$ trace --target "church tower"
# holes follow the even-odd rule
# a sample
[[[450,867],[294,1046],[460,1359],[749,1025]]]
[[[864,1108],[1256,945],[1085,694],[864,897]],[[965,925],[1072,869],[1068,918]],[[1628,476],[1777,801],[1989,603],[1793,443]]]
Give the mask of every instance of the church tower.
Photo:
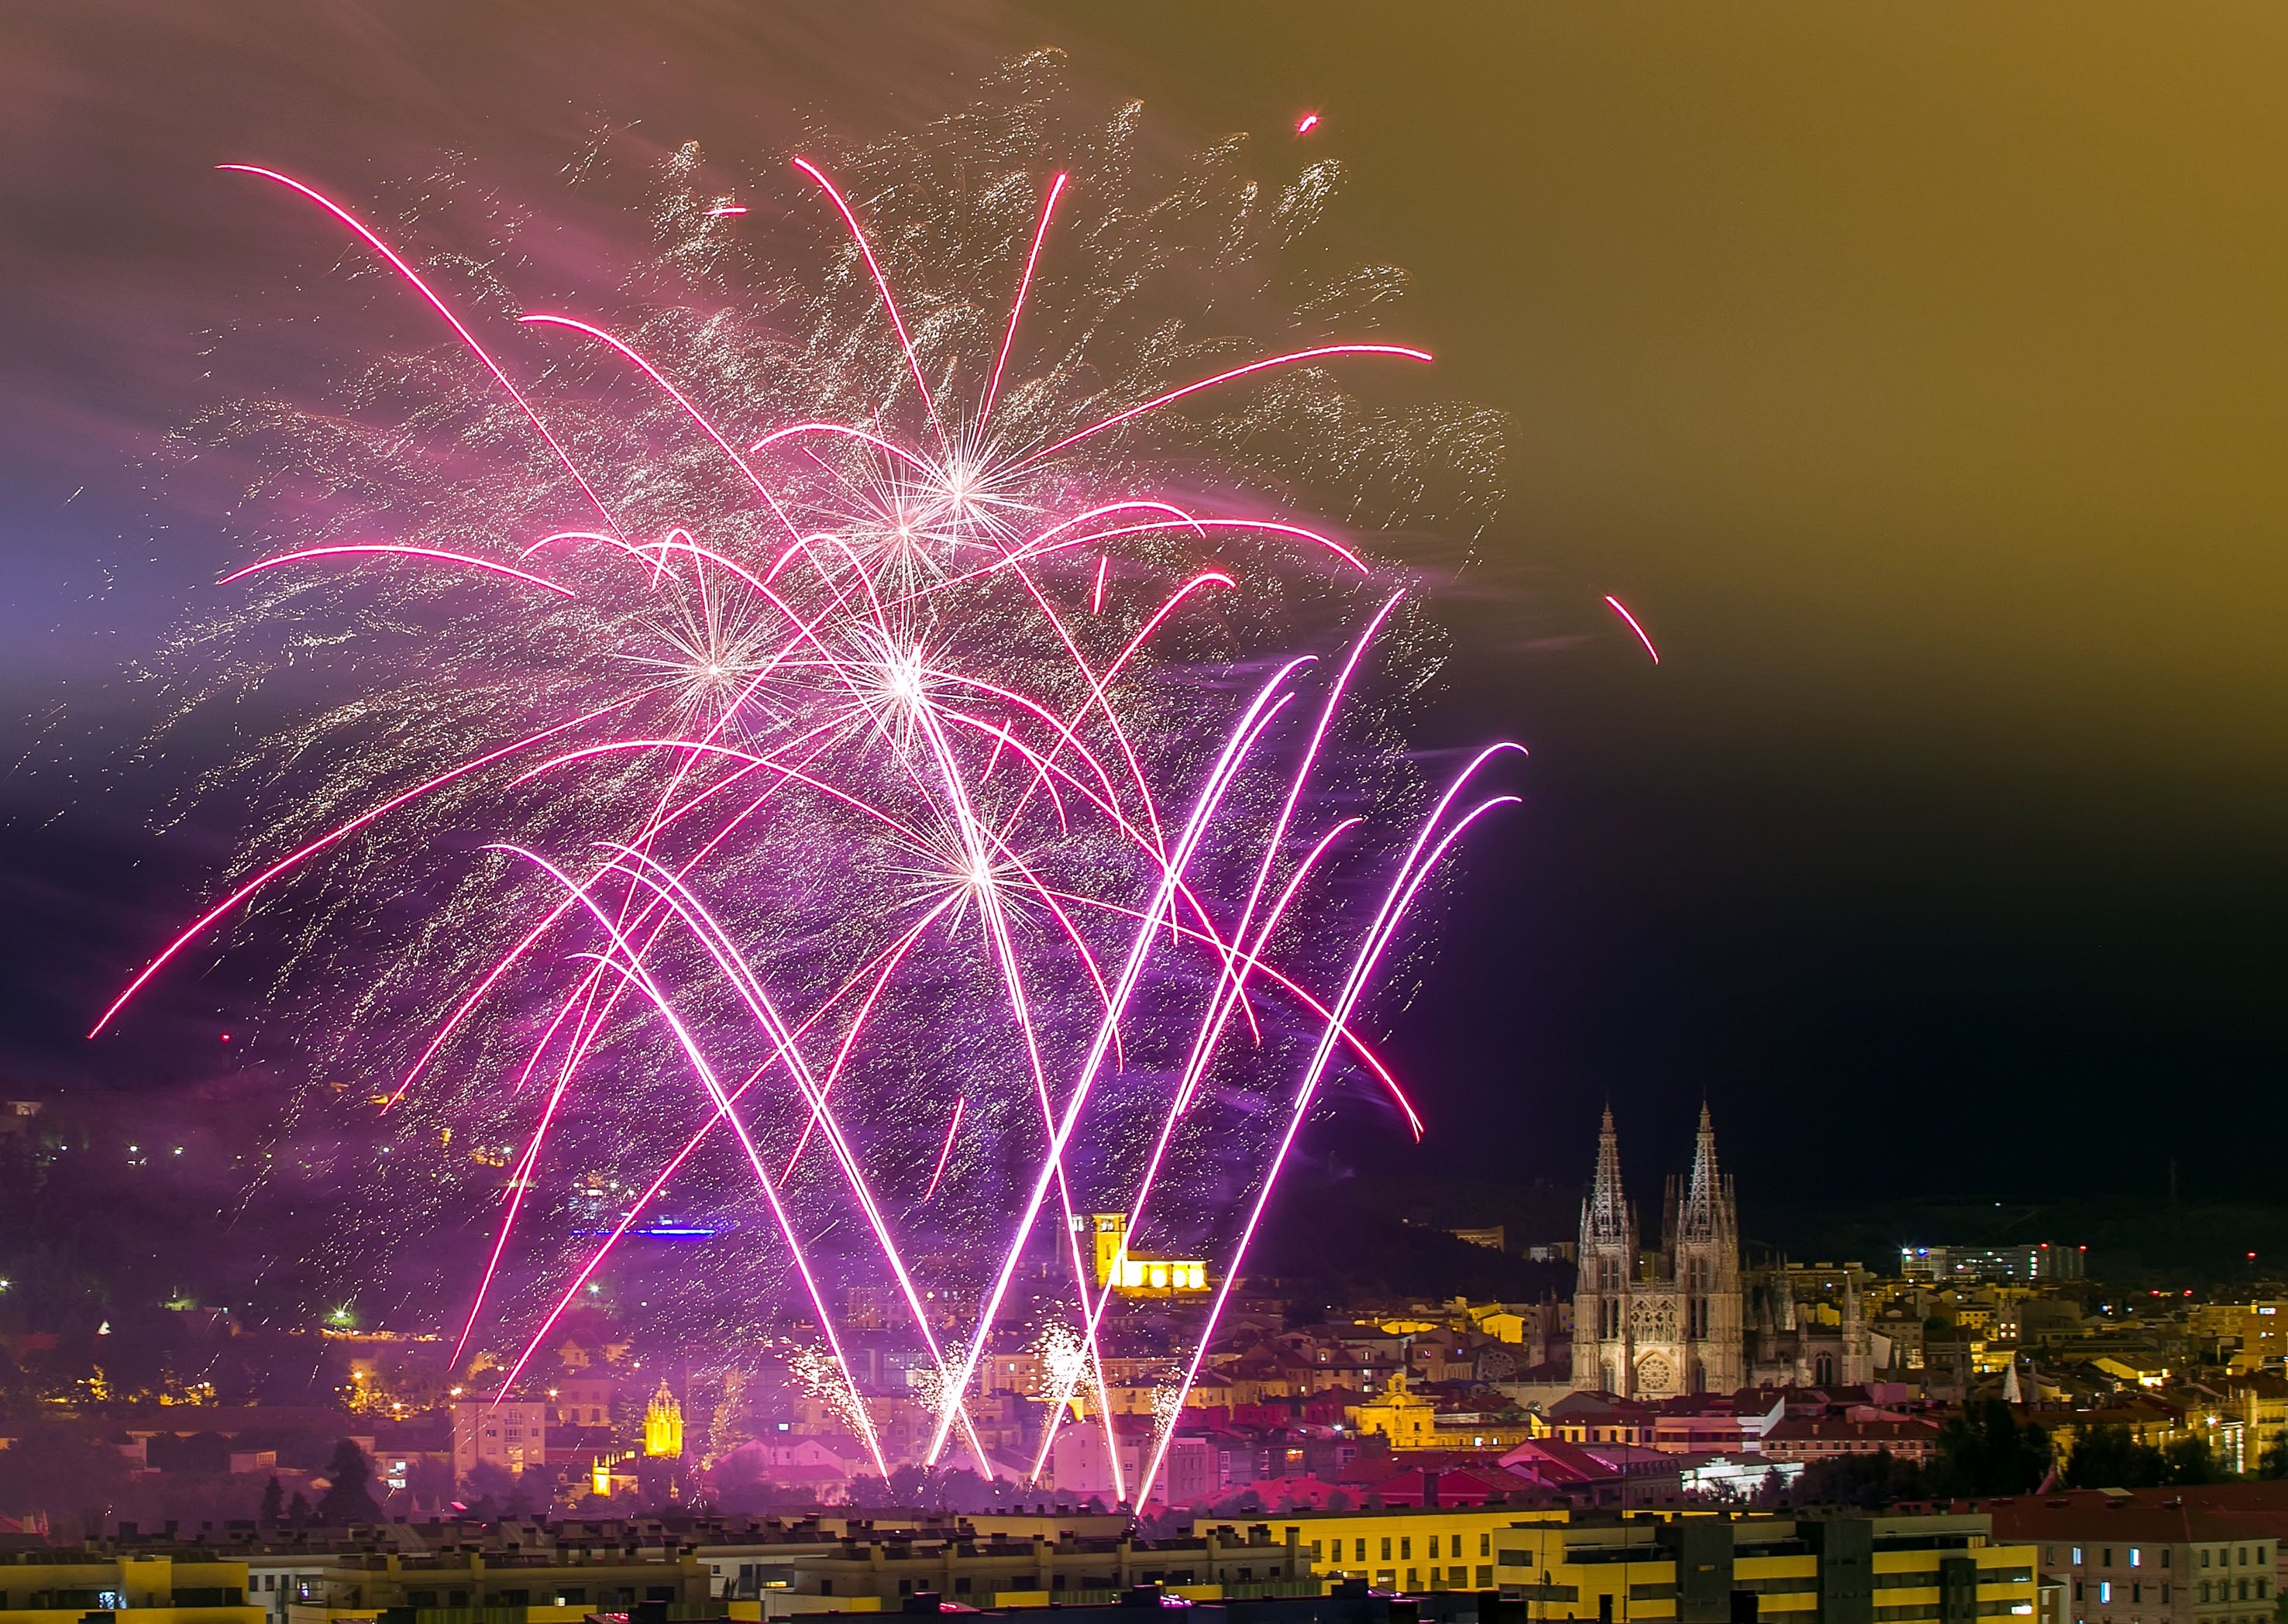
[[[1686,1180],[1669,1179],[1664,1219],[1664,1247],[1680,1301],[1683,1388],[1690,1392],[1731,1392],[1747,1384],[1736,1205],[1732,1180],[1719,1172],[1711,1111],[1704,1101],[1699,1115],[1692,1168]]]
[[[684,1453],[682,1411],[663,1377],[647,1410],[644,1424],[644,1453],[647,1457],[678,1459]]]
[[[1630,1333],[1632,1290],[1636,1271],[1638,1237],[1634,1214],[1623,1191],[1616,1128],[1609,1106],[1603,1112],[1593,1186],[1583,1205],[1577,1256],[1577,1270],[1574,1323],[1573,1381],[1577,1387],[1626,1396],[1633,1391],[1633,1361]]]

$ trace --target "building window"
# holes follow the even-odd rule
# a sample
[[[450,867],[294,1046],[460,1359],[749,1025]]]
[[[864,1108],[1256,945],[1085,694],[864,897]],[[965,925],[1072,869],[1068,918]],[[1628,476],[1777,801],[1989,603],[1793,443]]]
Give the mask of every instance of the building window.
[[[2109,1604],[2111,1600],[2110,1592],[2111,1588],[2109,1581],[2101,1581],[2099,1587],[2099,1601],[2101,1604]]]
[[[2082,1548],[2076,1546],[2071,1548],[2071,1564],[2077,1566],[2083,1563],[2083,1554]]]
[[[1382,1560],[1390,1560],[1393,1555],[1392,1547],[1393,1542],[1391,1537],[1384,1536],[1380,1542],[1380,1553]]]
[[[2165,1570],[2170,1568],[2173,1564],[2173,1549],[2165,1547],[2161,1553],[2161,1565]]]
[[[2206,1568],[2210,1566],[2212,1552],[2205,1548],[2200,1553],[2200,1567]]]
[[[1490,1532],[1482,1532],[1478,1555],[1482,1557],[1491,1556]],[[1485,1582],[1490,1583],[1490,1580]]]
[[[1410,1537],[1401,1537],[1399,1555],[1402,1559],[1410,1558],[1412,1555],[1411,1548],[1411,1540]],[[1410,1577],[1410,1584],[1415,1581]]]
[[[2140,1567],[2141,1564],[2141,1552],[2140,1548],[2132,1547],[2129,1552],[2129,1565],[2133,1569]]]
[[[1367,1559],[1367,1540],[1363,1538],[1360,1538],[1355,1540],[1355,1560],[1363,1564]]]
[[[2171,1586],[2165,1581],[2161,1587],[2161,1600],[2165,1605],[2172,1601]]]

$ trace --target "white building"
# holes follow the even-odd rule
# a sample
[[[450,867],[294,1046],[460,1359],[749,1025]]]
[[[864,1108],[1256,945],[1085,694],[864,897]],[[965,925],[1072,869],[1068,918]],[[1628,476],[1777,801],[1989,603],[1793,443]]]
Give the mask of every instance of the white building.
[[[544,1403],[464,1401],[451,1406],[454,1478],[459,1483],[479,1463],[489,1463],[514,1475],[544,1465],[547,1406]]]

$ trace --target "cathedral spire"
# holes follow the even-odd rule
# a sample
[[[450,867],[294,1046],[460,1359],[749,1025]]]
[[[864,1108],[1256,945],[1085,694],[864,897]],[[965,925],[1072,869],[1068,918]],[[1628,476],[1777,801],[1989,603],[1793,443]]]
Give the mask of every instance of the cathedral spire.
[[[1600,1242],[1620,1243],[1629,1240],[1633,1229],[1622,1184],[1617,1133],[1609,1104],[1602,1112],[1597,1159],[1592,1187],[1583,1208],[1582,1241],[1585,1246]]]
[[[1680,1238],[1690,1239],[1714,1238],[1718,1229],[1718,1211],[1724,1191],[1719,1172],[1712,1114],[1704,1098],[1698,1120],[1694,1158],[1677,1227]]]

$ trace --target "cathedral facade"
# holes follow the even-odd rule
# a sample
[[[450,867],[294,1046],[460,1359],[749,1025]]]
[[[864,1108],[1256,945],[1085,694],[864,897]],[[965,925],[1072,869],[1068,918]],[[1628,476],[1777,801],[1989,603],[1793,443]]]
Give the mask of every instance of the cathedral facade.
[[[1582,1208],[1574,1314],[1572,1379],[1575,1386],[1632,1398],[1656,1399],[1695,1393],[1728,1393],[1750,1386],[1828,1385],[1866,1381],[1872,1375],[1868,1332],[1859,1310],[1856,1272],[1778,1268],[1743,1272],[1734,1183],[1719,1170],[1712,1118],[1703,1104],[1689,1174],[1667,1180],[1659,1250],[1641,1248],[1636,1214],[1623,1190],[1617,1135],[1609,1109],[1604,1113],[1593,1183]]]

